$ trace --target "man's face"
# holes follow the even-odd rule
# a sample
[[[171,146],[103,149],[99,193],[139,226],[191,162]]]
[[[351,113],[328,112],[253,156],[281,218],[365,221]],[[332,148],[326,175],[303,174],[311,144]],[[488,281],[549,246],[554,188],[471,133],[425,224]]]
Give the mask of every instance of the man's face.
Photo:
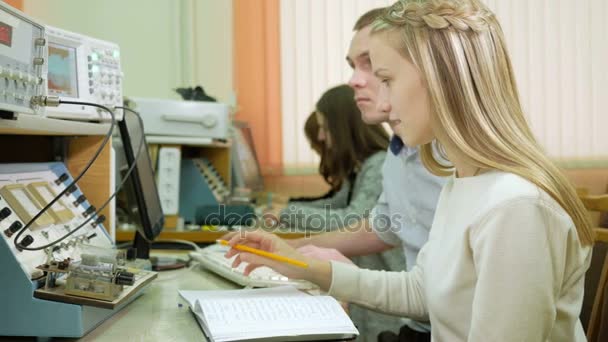
[[[377,97],[380,84],[379,80],[373,75],[369,53],[369,47],[371,26],[369,26],[355,33],[351,42],[347,57],[347,61],[353,70],[353,73],[348,83],[354,90],[356,103],[362,114],[362,120],[368,124],[376,124],[388,121],[388,113],[377,110]]]

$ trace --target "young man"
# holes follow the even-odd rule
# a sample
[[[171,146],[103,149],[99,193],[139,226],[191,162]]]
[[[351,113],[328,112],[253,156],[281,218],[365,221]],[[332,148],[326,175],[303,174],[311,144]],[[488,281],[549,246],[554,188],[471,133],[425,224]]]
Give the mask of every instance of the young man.
[[[358,229],[341,230],[290,241],[293,246],[298,247],[303,253],[325,259],[330,259],[348,262],[347,257],[353,257],[381,253],[400,246],[405,257],[406,266],[398,265],[399,261],[394,252],[381,254],[390,270],[410,270],[416,263],[417,255],[423,244],[427,241],[440,191],[444,183],[444,179],[430,174],[422,164],[417,149],[406,146],[396,134],[392,139],[383,167],[383,192],[369,217],[360,224]],[[369,55],[369,44],[371,24],[382,12],[383,7],[366,12],[357,22],[354,28],[355,32],[346,58],[353,71],[349,84],[355,91],[355,99],[365,122],[369,124],[388,122],[392,126],[399,124],[388,120],[388,110],[383,112],[378,109],[377,97],[380,81],[373,75]],[[400,334],[410,341],[421,341],[430,340],[428,323],[407,320]],[[366,267],[363,257],[357,264],[361,267]]]

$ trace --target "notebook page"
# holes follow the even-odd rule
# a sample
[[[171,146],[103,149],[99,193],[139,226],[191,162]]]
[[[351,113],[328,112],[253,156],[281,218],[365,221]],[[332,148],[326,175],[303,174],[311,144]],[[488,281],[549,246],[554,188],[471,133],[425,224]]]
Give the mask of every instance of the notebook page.
[[[346,314],[334,298],[327,296],[317,296],[258,296],[250,298],[209,298],[197,301],[195,311],[200,313],[214,339],[218,341],[228,341],[246,338],[256,338],[278,336],[290,336],[312,334],[357,334],[358,332]]]
[[[271,295],[274,296],[300,296],[307,297],[310,295],[298,290],[292,286],[279,286],[281,287],[276,287],[257,289],[224,290],[179,290],[178,292],[181,297],[189,303],[191,307],[194,307],[197,299],[201,300],[211,298],[211,299],[226,298],[237,299],[235,298],[247,297],[249,298],[263,296],[263,297]]]

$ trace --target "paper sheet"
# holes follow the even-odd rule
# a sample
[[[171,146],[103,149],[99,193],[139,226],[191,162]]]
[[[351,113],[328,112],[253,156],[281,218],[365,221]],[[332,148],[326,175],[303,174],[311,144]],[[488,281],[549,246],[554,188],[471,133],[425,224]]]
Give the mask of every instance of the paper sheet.
[[[359,334],[352,322],[335,299],[329,296],[312,296],[299,291],[292,287],[273,288],[246,290],[214,291],[179,291],[180,295],[190,303],[200,323],[206,325],[206,331],[211,334],[214,341],[229,341],[253,338],[306,335],[343,334]]]

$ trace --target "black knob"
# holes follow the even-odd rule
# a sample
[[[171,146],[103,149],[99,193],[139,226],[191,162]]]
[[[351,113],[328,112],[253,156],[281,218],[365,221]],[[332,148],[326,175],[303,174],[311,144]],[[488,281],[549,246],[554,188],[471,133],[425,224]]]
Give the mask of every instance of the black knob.
[[[118,272],[115,278],[115,283],[118,285],[133,285],[135,280],[134,274],[130,272]]]
[[[92,224],[93,227],[95,227],[99,224],[103,223],[106,219],[105,215],[100,215],[100,216],[96,218]]]
[[[66,173],[64,173],[60,175],[58,179],[55,180],[55,184],[58,185],[66,181],[69,177]]]
[[[86,200],[86,198],[83,193],[82,195],[81,195],[73,202],[74,206],[77,206],[82,203]]]
[[[23,238],[23,240],[18,244],[22,247],[26,247],[32,244],[34,240],[34,239],[31,235],[27,235],[27,236]]]
[[[4,207],[4,208],[0,210],[0,221],[11,215],[12,211],[8,207]]]
[[[76,191],[77,189],[76,185],[73,184],[73,185],[69,187],[65,193],[66,196],[68,196]]]
[[[96,208],[95,207],[91,205],[92,206],[90,206],[83,212],[83,216],[86,217],[95,212],[96,210]]]
[[[23,226],[23,224],[19,221],[14,221],[4,232],[8,238],[9,237],[10,237],[15,233],[20,230]]]

